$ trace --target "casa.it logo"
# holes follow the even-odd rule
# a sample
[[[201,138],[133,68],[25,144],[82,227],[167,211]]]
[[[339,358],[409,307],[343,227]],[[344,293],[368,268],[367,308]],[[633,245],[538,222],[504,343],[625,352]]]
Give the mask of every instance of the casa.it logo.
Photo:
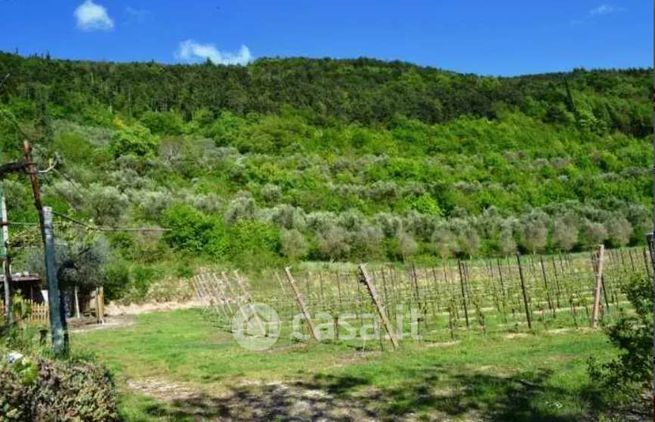
[[[280,335],[281,322],[277,313],[274,309],[266,304],[259,303],[241,305],[232,319],[232,330],[233,336],[239,345],[247,350],[258,351],[263,351],[268,349],[276,343]]]

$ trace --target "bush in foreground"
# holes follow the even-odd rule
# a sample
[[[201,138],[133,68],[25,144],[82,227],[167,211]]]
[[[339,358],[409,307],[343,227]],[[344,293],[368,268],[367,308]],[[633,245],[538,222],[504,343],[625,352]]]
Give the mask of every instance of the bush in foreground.
[[[652,315],[653,304],[652,299],[652,280],[648,277],[639,277],[630,281],[625,288],[626,295],[634,309],[634,313],[627,313],[614,324],[605,328],[609,340],[618,350],[618,356],[613,360],[602,364],[592,359],[589,365],[589,373],[594,385],[595,395],[600,398],[603,406],[612,414],[617,413],[622,415],[622,419],[631,414],[641,417],[650,414],[650,385],[652,378],[652,364],[653,360],[652,347],[653,320]]]
[[[0,365],[0,421],[82,421],[101,422],[118,420],[114,383],[109,373],[105,368],[88,362],[58,361],[40,358],[36,361],[26,357],[16,359],[10,363],[7,357],[3,356]]]

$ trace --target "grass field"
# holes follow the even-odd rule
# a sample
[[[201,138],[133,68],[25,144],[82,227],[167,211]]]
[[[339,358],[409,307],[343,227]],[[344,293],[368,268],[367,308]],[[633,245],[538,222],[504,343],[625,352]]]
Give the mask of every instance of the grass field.
[[[379,343],[297,344],[264,352],[252,352],[240,348],[228,333],[217,329],[200,309],[139,315],[131,326],[72,334],[73,347],[93,352],[115,372],[121,395],[121,412],[127,420],[201,420],[217,418],[276,420],[324,418],[346,420],[378,419],[389,420],[539,420],[572,421],[594,416],[587,387],[586,362],[591,355],[605,360],[614,354],[601,331],[563,330],[532,334],[462,335],[457,343],[405,342],[398,351],[381,350]]]

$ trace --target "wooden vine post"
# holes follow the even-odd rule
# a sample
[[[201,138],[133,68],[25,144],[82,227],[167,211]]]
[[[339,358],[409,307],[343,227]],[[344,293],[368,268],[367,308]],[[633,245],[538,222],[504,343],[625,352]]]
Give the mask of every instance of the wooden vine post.
[[[544,283],[544,287],[549,308],[553,315],[554,318],[556,315],[555,309],[552,301],[548,284],[546,272],[544,263],[543,258],[543,256],[539,256],[539,264],[541,269],[542,277]]]
[[[592,328],[597,328],[600,313],[601,299],[601,295],[603,287],[603,272],[604,250],[604,245],[600,244],[597,254],[597,258],[595,267],[596,271],[595,277],[596,279],[596,283],[594,293],[594,299],[592,315]]]
[[[299,307],[305,318],[309,326],[312,336],[316,341],[320,341],[320,336],[310,317],[309,311],[306,306],[302,295],[298,289],[294,278],[290,271],[290,267],[286,267],[285,272],[287,279],[294,293],[297,302]]]
[[[466,291],[464,283],[463,265],[460,259],[457,259],[460,283],[462,299],[466,325],[467,329],[469,328],[469,321],[467,304]]]
[[[521,261],[519,252],[516,254],[522,291],[523,300],[524,304],[528,327],[531,331],[532,329],[531,315],[530,311],[528,297],[524,277]]]
[[[375,287],[365,267],[365,264],[360,264],[358,268],[360,273],[360,282],[365,284],[379,315],[387,333],[388,334],[394,348],[397,349],[399,345],[383,306],[380,300]]]
[[[266,330],[263,323],[258,314],[254,306],[252,298],[247,289],[244,281],[237,270],[234,271],[235,278],[240,289],[243,295],[244,299],[250,310],[262,334],[266,335]]]

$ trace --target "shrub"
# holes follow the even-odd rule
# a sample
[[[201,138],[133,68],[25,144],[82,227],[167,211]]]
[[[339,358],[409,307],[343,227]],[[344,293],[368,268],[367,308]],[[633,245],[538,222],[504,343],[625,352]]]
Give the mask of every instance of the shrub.
[[[12,364],[0,363],[0,411],[6,421],[86,421],[95,422],[118,421],[118,416],[114,383],[108,371],[103,367],[86,362],[58,361],[39,359],[35,362],[26,357]]]
[[[118,129],[112,138],[110,145],[110,150],[115,157],[126,155],[133,155],[138,157],[143,156],[153,156],[158,148],[159,142],[157,137],[153,135],[148,128],[139,124],[135,124],[131,126],[126,125],[121,122],[117,122]]]
[[[514,237],[514,233],[513,228],[511,222],[503,222],[501,226],[499,237],[498,245],[499,251],[504,256],[508,256],[514,254],[517,250],[517,245],[516,241]]]
[[[268,210],[270,220],[278,226],[287,229],[299,229],[301,230],[305,228],[305,217],[304,212],[301,208],[297,208],[287,204],[282,204]]]
[[[638,409],[647,414],[649,410],[649,392],[652,375],[653,356],[652,352],[653,342],[653,323],[652,280],[648,277],[638,277],[627,283],[624,290],[635,311],[634,315],[623,315],[616,324],[610,326],[605,329],[610,342],[619,350],[618,357],[611,361],[601,364],[592,357],[589,363],[589,373],[593,382],[594,393],[600,397],[602,402],[610,412],[625,411],[633,412]]]
[[[89,161],[93,156],[95,151],[88,141],[81,134],[74,132],[64,132],[55,138],[52,148],[64,157],[68,161],[72,164],[77,164]]]
[[[111,186],[105,186],[95,183],[89,187],[87,199],[92,214],[96,222],[100,224],[112,224],[119,220],[129,206],[129,198],[115,187]]]
[[[122,297],[131,284],[131,275],[129,266],[124,260],[116,260],[108,265],[105,270],[106,274],[106,281],[104,286],[104,290],[107,300],[115,300]]]
[[[439,256],[443,259],[451,257],[455,253],[459,250],[456,238],[452,232],[448,228],[444,226],[439,226],[434,232],[431,239],[435,250]]]
[[[350,244],[348,243],[349,237],[347,231],[341,227],[337,226],[333,226],[317,236],[318,240],[318,248],[321,255],[324,259],[337,260],[346,257],[350,252]]]
[[[629,243],[633,230],[632,226],[628,220],[621,215],[611,215],[605,223],[606,230],[607,228],[608,239],[611,245],[615,247],[623,247]]]
[[[405,261],[416,254],[418,250],[418,244],[414,239],[412,235],[404,231],[400,231],[397,236],[398,248],[403,261]]]
[[[143,125],[149,129],[154,134],[180,135],[183,130],[183,122],[181,117],[177,113],[171,112],[161,112],[147,111],[140,119]]]
[[[541,212],[535,212],[524,216],[522,223],[522,233],[521,242],[523,247],[528,251],[532,253],[541,252],[546,247],[548,239],[548,230],[545,221],[547,217]]]
[[[569,214],[559,217],[554,221],[552,229],[552,242],[554,247],[561,251],[569,251],[578,243],[578,222],[576,217],[572,214]]]
[[[213,228],[213,224],[211,220],[195,208],[182,204],[178,204],[170,207],[165,211],[163,221],[164,225],[171,229],[163,234],[163,239],[172,247],[191,252],[201,252],[207,244],[210,238],[210,233]]]
[[[608,238],[608,234],[607,230],[603,224],[601,223],[588,220],[584,220],[583,224],[582,233],[583,240],[586,246],[586,247],[590,248],[602,243]]]
[[[239,196],[230,202],[225,213],[225,221],[229,224],[234,224],[241,220],[249,220],[254,219],[257,208],[254,199],[248,194]]]
[[[282,254],[292,260],[302,258],[307,255],[309,248],[308,244],[302,233],[294,229],[289,230],[282,230],[281,235],[281,248]]]
[[[443,213],[438,203],[434,198],[426,194],[424,194],[411,201],[410,208],[424,214],[438,216],[442,216]]]
[[[279,229],[269,224],[256,221],[241,221],[227,229],[228,243],[226,259],[242,267],[264,267],[268,265],[276,265],[280,251],[280,233]]]

